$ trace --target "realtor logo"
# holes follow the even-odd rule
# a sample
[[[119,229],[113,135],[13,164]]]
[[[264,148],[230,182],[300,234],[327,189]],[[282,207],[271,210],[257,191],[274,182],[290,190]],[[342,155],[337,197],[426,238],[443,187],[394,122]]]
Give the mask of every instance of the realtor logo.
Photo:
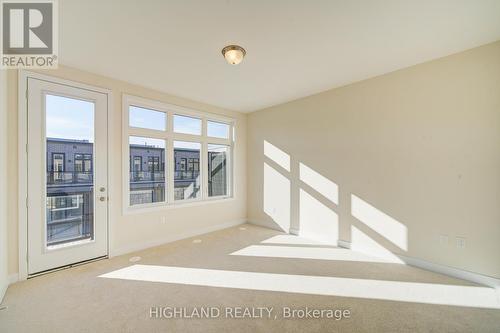
[[[1,3],[2,31],[1,35],[2,41],[2,51],[1,68],[57,68],[57,1],[51,0],[26,2],[11,0],[3,0]]]

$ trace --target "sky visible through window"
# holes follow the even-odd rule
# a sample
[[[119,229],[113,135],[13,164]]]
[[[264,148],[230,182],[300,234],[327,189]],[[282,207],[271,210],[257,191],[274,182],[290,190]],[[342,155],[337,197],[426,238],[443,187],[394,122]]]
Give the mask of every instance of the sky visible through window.
[[[52,95],[46,95],[46,137],[51,138],[78,140],[85,140],[89,142],[94,142],[94,103],[87,101]]]
[[[152,147],[157,148],[165,148],[165,141],[166,140],[143,137],[131,136],[129,138],[129,144]]]
[[[211,137],[224,138],[226,139],[229,138],[229,125],[222,123],[210,121],[208,121],[207,124],[207,136]]]
[[[164,131],[166,128],[166,115],[164,112],[152,110],[144,108],[134,106],[130,106],[129,111],[129,126],[157,130]]]
[[[46,137],[53,138],[76,140],[85,140],[89,142],[94,142],[94,114],[95,106],[92,102],[65,97],[52,95],[46,95]],[[129,114],[130,120],[130,126],[158,130],[165,130],[166,120],[163,112],[132,106],[131,105]],[[174,115],[174,124],[175,132],[191,134],[197,135],[201,134],[201,120],[196,118]],[[229,125],[223,123],[207,121],[207,135],[211,137],[224,138],[229,138]],[[131,144],[149,145],[165,148],[164,140],[151,139],[139,137],[134,137],[133,142],[131,137]],[[196,148],[196,144],[189,144],[190,148]],[[158,146],[159,142],[163,142],[163,145]]]
[[[187,149],[200,150],[201,148],[201,143],[182,141],[174,141],[174,149]]]
[[[174,132],[179,133],[191,134],[196,135],[200,135],[201,133],[201,121],[200,119],[184,116],[178,115],[174,115]]]

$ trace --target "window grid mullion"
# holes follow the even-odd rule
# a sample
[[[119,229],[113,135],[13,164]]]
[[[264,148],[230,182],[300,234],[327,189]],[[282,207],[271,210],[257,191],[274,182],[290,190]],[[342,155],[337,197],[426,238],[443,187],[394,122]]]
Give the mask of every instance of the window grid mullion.
[[[202,199],[205,200],[208,198],[208,162],[207,158],[208,152],[207,143],[203,141],[202,146],[202,150],[200,158],[200,163],[202,178]]]
[[[167,184],[168,202],[169,204],[173,204],[175,200],[174,193],[174,175],[175,167],[174,148],[173,125],[173,113],[168,111],[167,116],[168,121],[167,126],[167,151],[168,159],[167,176],[166,180]]]

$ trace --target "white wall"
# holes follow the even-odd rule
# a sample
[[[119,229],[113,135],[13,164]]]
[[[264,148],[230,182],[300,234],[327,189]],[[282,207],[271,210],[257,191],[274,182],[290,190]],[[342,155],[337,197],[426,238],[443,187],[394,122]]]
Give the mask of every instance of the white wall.
[[[186,237],[194,233],[202,233],[229,225],[246,222],[246,115],[158,92],[145,88],[71,68],[61,66],[58,70],[39,71],[44,74],[109,89],[113,92],[112,122],[110,126],[110,167],[112,171],[110,175],[110,254],[116,255]],[[237,138],[235,145],[235,199],[191,207],[163,209],[139,214],[123,214],[122,203],[122,126],[122,97],[123,93],[222,115],[236,119],[235,125]],[[8,122],[9,126],[9,179],[8,186],[9,196],[8,203],[9,225],[9,274],[18,273],[18,251],[17,196],[18,190],[17,139],[18,135],[17,110],[17,71],[11,71],[8,76],[9,92],[9,106],[10,110]],[[161,223],[161,218],[165,217],[166,223]]]
[[[0,301],[1,301],[8,285],[8,264],[7,241],[7,170],[7,147],[8,143],[7,120],[7,76],[5,70],[0,70]]]
[[[309,97],[251,113],[248,118],[248,220],[272,227],[315,234],[334,242],[336,238],[352,242],[355,247],[383,253],[389,251],[494,277],[500,278],[500,42],[488,45]],[[455,247],[456,237],[466,238],[466,248]],[[448,244],[440,243],[440,235],[448,235]]]

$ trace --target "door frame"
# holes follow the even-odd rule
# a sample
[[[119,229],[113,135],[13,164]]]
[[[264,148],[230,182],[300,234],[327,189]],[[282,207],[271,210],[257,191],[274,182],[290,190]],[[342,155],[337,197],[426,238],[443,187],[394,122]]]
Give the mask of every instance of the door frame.
[[[109,152],[112,145],[111,138],[113,138],[113,133],[111,124],[113,124],[113,98],[111,90],[69,80],[25,70],[19,70],[18,73],[18,176],[18,265],[18,280],[22,281],[28,279],[28,181],[28,160],[27,156],[28,144],[28,105],[27,101],[28,78],[30,78],[92,91],[107,95],[107,148]],[[113,166],[108,153],[107,164],[107,178],[108,198],[107,203],[108,207],[107,212],[107,252],[109,257],[110,249],[111,229],[110,227],[111,215],[110,217],[111,203],[109,198],[111,195],[110,187],[111,181],[109,176]]]

